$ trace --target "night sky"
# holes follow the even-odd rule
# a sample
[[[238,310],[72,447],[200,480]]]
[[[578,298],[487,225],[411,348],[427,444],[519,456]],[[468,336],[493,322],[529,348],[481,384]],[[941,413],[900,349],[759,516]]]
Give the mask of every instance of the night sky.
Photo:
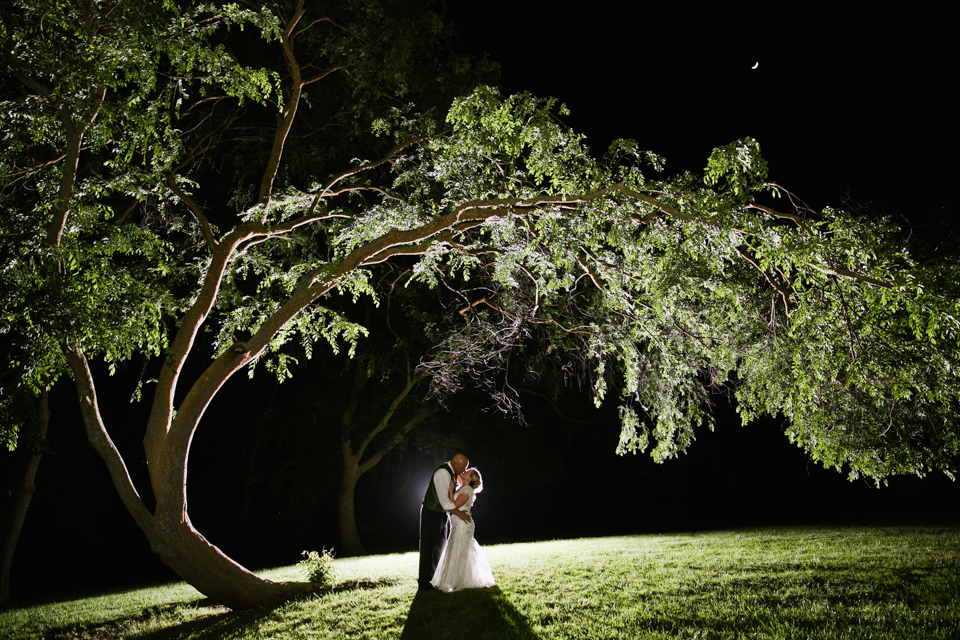
[[[583,134],[596,155],[615,137],[631,138],[667,159],[667,173],[702,170],[711,149],[748,135],[758,140],[771,168],[771,178],[796,192],[815,209],[850,198],[882,214],[904,216],[932,238],[955,220],[951,189],[957,174],[955,116],[957,67],[947,15],[843,10],[817,13],[805,8],[745,14],[719,2],[703,7],[673,2],[670,9],[600,1],[565,12],[546,2],[451,2],[448,13],[461,30],[461,48],[500,62],[504,89],[557,97],[573,111],[566,123]],[[960,515],[960,488],[942,476],[895,478],[883,489],[816,466],[782,435],[783,424],[772,418],[742,428],[729,405],[717,405],[717,431],[701,433],[689,453],[659,466],[643,455],[615,456],[618,428],[615,411],[575,408],[584,423],[561,419],[544,405],[531,402],[527,427],[462,404],[446,415],[447,428],[461,435],[464,451],[484,474],[485,488],[474,508],[479,543],[574,536],[778,524],[940,521]],[[103,464],[85,441],[72,387],[63,383],[54,391],[50,441],[57,453],[44,457],[14,565],[11,592],[17,598],[175,577],[149,550],[145,539],[119,503]],[[262,502],[252,509],[264,524],[237,525],[237,415],[230,404],[249,382],[231,380],[197,431],[190,467],[190,514],[198,529],[235,559],[250,567],[294,563],[302,550],[339,545],[334,503],[321,501],[308,511],[278,515]],[[418,506],[435,459],[413,449],[388,459],[360,482],[357,509],[365,543],[374,550],[416,550]],[[129,389],[122,390],[123,401],[104,406],[105,418],[130,465],[141,461],[145,406],[127,404]],[[123,371],[111,384],[124,385]]]

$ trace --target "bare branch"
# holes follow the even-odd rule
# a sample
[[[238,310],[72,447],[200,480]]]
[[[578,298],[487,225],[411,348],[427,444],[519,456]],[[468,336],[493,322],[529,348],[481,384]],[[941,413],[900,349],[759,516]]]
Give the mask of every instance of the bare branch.
[[[769,274],[765,272],[755,260],[745,251],[741,247],[737,247],[737,252],[760,273],[775,291],[779,293],[783,301],[786,314],[789,316],[789,292],[781,287]]]
[[[213,235],[210,225],[206,217],[197,203],[179,188],[173,173],[166,173],[166,179],[167,185],[170,189],[183,203],[187,205],[188,209],[200,225],[204,239],[208,247],[212,251],[216,249],[219,244]]]
[[[428,401],[424,401],[421,406],[420,410],[402,426],[399,432],[387,443],[383,446],[365,462],[359,466],[359,474],[364,473],[377,464],[391,451],[406,438],[406,437],[417,425],[435,412],[436,408],[435,404]]]
[[[754,203],[750,203],[746,207],[763,211],[774,217],[793,221],[809,236],[815,236],[814,232],[807,226],[807,220],[801,216],[795,214],[783,213],[766,206]]]
[[[319,199],[327,196],[331,191],[332,187],[344,179],[357,174],[374,169],[388,162],[399,153],[403,149],[429,139],[435,136],[428,135],[406,140],[397,144],[379,159],[362,165],[357,167],[345,170],[332,178],[328,182],[318,193],[316,197]]]
[[[485,297],[470,304],[457,312],[469,323],[465,314],[471,309],[482,304],[484,304],[494,310],[518,322],[529,322],[532,324],[551,324],[559,328],[566,333],[586,335],[593,335],[594,331],[584,330],[587,325],[582,325],[572,329],[564,326],[552,318],[544,319],[532,317],[522,317],[511,313],[502,308],[495,305],[488,300],[489,299]]]
[[[142,501],[119,451],[108,434],[99,411],[96,389],[88,363],[82,348],[74,341],[62,343],[62,351],[72,371],[80,401],[80,408],[88,440],[106,464],[115,487],[124,505],[137,523],[146,532],[155,531],[153,516]]]
[[[281,39],[284,56],[291,79],[290,93],[281,114],[277,118],[277,125],[269,159],[262,178],[257,202],[264,205],[264,213],[268,208],[273,185],[283,153],[285,142],[293,125],[303,88],[300,67],[295,54],[293,44],[293,31],[304,13],[304,0],[297,0],[293,15],[288,22]]]
[[[336,71],[343,69],[340,67],[331,67],[314,76],[307,79],[303,80],[302,84],[305,86],[319,81]]]

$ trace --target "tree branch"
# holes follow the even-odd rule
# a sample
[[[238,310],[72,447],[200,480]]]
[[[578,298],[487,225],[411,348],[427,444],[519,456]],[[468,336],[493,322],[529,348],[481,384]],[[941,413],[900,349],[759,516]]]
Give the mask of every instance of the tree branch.
[[[208,221],[201,209],[194,200],[179,188],[172,173],[167,173],[166,178],[167,186],[188,208],[193,216],[197,221],[201,228],[204,239],[209,249],[212,251],[216,249],[218,245]]]
[[[305,86],[319,81],[326,77],[334,72],[343,69],[340,67],[331,67],[321,72],[317,75],[311,77],[307,79],[303,80],[302,84]]]
[[[325,197],[330,193],[330,189],[337,183],[346,178],[378,167],[388,162],[398,153],[405,148],[410,146],[432,138],[435,136],[427,135],[409,139],[396,145],[379,159],[354,168],[348,169],[333,177],[318,193],[316,197],[318,199]]]
[[[804,264],[826,275],[839,276],[849,279],[851,279],[888,289],[895,288],[893,284],[847,270],[848,269],[827,267],[811,262],[804,263]]]
[[[290,93],[283,110],[277,117],[277,126],[269,160],[265,169],[259,190],[258,201],[264,208],[264,216],[268,209],[273,185],[283,153],[285,142],[292,128],[304,84],[301,77],[300,67],[295,54],[293,43],[294,39],[293,31],[304,13],[304,0],[297,0],[293,15],[287,24],[281,38],[282,48],[291,80]]]
[[[850,339],[850,352],[851,362],[856,362],[857,358],[857,353],[855,347],[857,341],[849,310],[842,290],[837,280],[837,276],[830,276],[832,282],[838,293],[844,313]]]
[[[789,292],[782,288],[770,275],[766,273],[754,259],[745,251],[741,247],[737,247],[737,252],[763,276],[768,283],[775,291],[779,293],[782,299],[787,316],[789,317],[790,313],[789,308]]]
[[[53,216],[49,224],[47,232],[47,240],[51,245],[59,247],[70,210],[70,204],[76,182],[76,177],[83,137],[89,124],[95,120],[106,95],[106,88],[103,87],[83,124],[79,125],[73,122],[72,116],[62,104],[59,109],[61,122],[64,128],[67,140],[64,165],[58,190],[57,203],[53,210]]]
[[[767,213],[772,216],[777,218],[790,220],[794,222],[809,236],[814,236],[815,234],[807,225],[807,220],[801,216],[794,214],[783,213],[766,206],[754,203],[749,203],[746,208],[756,209]]]
[[[435,407],[430,401],[424,401],[418,413],[409,420],[403,426],[390,442],[381,447],[378,451],[365,462],[359,466],[359,475],[364,473],[377,464],[391,451],[399,444],[400,444],[415,426],[434,413]]]
[[[551,324],[556,326],[563,331],[567,333],[585,335],[593,335],[594,332],[582,329],[587,325],[583,325],[572,329],[565,327],[554,319],[542,319],[531,317],[521,317],[511,313],[493,304],[485,297],[470,304],[457,312],[469,323],[466,317],[466,312],[475,307],[484,304],[494,310],[516,321],[520,321],[529,322],[533,324]]]
[[[161,450],[168,431],[173,427],[173,402],[180,373],[198,333],[214,304],[225,272],[238,246],[251,237],[265,235],[266,229],[260,223],[248,222],[232,231],[214,248],[197,298],[186,313],[168,349],[166,363],[160,370],[144,443],[149,457]],[[214,380],[214,389],[206,386],[211,380],[205,379],[223,358],[218,358],[189,392],[181,405],[181,410],[194,396],[194,392],[201,388],[210,393],[207,402],[226,379]],[[270,321],[287,323],[290,318],[284,316],[282,312],[289,309],[289,301],[264,323],[275,334],[280,328]],[[185,470],[186,454],[184,449],[182,462]],[[201,416],[204,409],[198,409],[196,415]],[[184,441],[188,450],[189,438]],[[234,359],[243,359],[232,353]],[[156,481],[153,486],[163,486]],[[299,301],[295,292],[293,299]],[[265,342],[259,350],[267,346]]]
[[[73,339],[61,345],[65,357],[73,373],[88,441],[105,462],[114,485],[124,505],[144,532],[156,531],[153,516],[144,504],[135,487],[122,457],[119,451],[107,433],[100,414],[94,382],[84,353]]]

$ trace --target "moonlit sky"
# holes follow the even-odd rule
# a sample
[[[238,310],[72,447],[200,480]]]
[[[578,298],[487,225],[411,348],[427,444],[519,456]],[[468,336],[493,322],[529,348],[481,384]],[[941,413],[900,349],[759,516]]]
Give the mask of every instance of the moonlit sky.
[[[586,134],[594,152],[600,155],[612,138],[626,137],[667,158],[667,173],[702,169],[712,148],[748,135],[757,139],[771,166],[771,177],[805,197],[814,208],[838,204],[846,194],[887,214],[900,213],[921,224],[951,218],[955,208],[949,188],[957,174],[957,100],[952,89],[959,74],[947,6],[922,12],[873,6],[867,12],[844,6],[818,10],[804,4],[767,3],[761,10],[738,10],[735,3],[592,3],[566,11],[544,2],[495,0],[490,2],[449,2],[450,15],[462,31],[461,42],[470,52],[485,52],[502,64],[505,89],[557,97],[571,108],[570,126]]]

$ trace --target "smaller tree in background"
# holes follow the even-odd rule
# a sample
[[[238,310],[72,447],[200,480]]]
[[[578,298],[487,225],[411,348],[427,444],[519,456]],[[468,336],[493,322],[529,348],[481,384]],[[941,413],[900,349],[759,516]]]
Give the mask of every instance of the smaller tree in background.
[[[367,299],[353,304],[347,299],[341,311],[366,331],[354,346],[354,355],[346,364],[323,354],[291,383],[299,390],[296,402],[273,413],[270,421],[285,425],[286,433],[273,436],[283,441],[287,459],[285,482],[296,482],[294,477],[308,469],[330,468],[329,449],[334,446],[339,452],[339,478],[336,491],[337,510],[341,539],[339,554],[349,556],[366,553],[358,527],[356,509],[356,483],[394,451],[405,448],[413,431],[428,428],[430,435],[415,440],[447,440],[451,435],[436,427],[443,412],[437,398],[428,398],[429,371],[420,365],[442,341],[451,324],[464,323],[461,315],[444,307],[444,295],[411,282],[411,272],[385,265],[374,288],[378,305]],[[306,476],[316,478],[312,488],[298,482],[299,504],[314,504],[328,484],[310,473]],[[448,401],[457,390],[447,389],[442,400]],[[447,297],[446,304],[458,302]],[[333,440],[326,434],[335,433]]]
[[[48,450],[47,435],[50,419],[50,410],[48,385],[44,385],[36,392],[9,379],[17,371],[6,371],[0,375],[3,380],[4,393],[0,398],[0,413],[3,419],[4,434],[10,441],[7,448],[17,451],[12,457],[11,464],[3,465],[4,479],[0,486],[11,486],[11,491],[1,500],[0,537],[0,604],[10,602],[10,573],[17,544],[35,489],[35,481],[42,456]]]

